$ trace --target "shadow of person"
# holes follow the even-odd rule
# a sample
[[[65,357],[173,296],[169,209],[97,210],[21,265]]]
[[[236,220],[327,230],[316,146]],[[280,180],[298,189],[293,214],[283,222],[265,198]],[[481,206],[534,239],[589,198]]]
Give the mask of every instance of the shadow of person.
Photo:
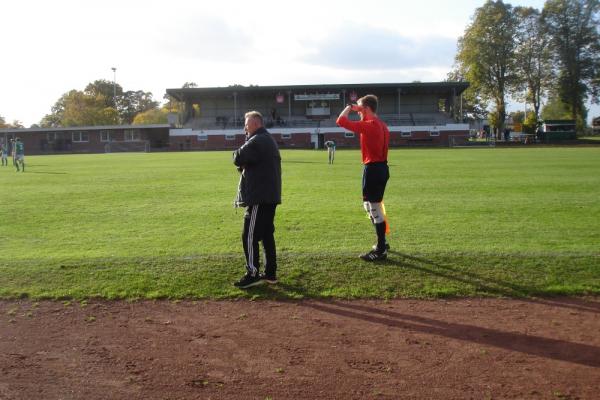
[[[334,300],[312,300],[299,302],[299,305],[321,312],[343,317],[356,319],[371,323],[384,325],[390,327],[419,332],[426,334],[441,336],[467,342],[491,346],[507,350],[555,360],[564,361],[600,369],[600,348],[592,345],[570,342],[565,340],[555,339],[513,332],[509,332],[467,324],[451,322],[415,315],[376,308],[352,302],[345,302]]]
[[[600,301],[561,297],[544,297],[544,293],[539,288],[518,284],[514,282],[492,278],[471,271],[467,271],[454,265],[447,263],[442,263],[424,258],[390,250],[389,253],[400,258],[400,260],[390,257],[386,261],[387,264],[408,268],[443,278],[467,284],[494,295],[524,298],[529,302],[560,307],[573,309],[587,312],[600,313]]]

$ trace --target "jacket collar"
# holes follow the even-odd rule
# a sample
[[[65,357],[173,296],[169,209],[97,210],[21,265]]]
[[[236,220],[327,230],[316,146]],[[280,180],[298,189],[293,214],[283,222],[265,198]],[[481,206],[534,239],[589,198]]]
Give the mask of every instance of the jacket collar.
[[[268,133],[268,131],[264,128],[266,127],[261,127],[257,129],[252,136],[254,136],[258,134],[264,133]]]

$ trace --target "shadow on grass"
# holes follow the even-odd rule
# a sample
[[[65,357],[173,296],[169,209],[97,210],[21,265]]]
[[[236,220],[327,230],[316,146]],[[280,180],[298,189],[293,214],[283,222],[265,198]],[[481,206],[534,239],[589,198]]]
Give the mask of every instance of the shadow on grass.
[[[499,348],[554,360],[565,361],[595,368],[600,368],[600,348],[595,346],[548,338],[481,327],[472,325],[449,322],[409,314],[405,314],[363,305],[352,302],[347,303],[333,300],[329,301],[309,301],[298,304],[322,312],[382,325],[460,340]]]
[[[574,309],[581,311],[600,313],[600,303],[582,299],[568,298],[537,298],[531,296],[548,296],[547,294],[534,287],[516,284],[512,282],[486,277],[475,273],[462,270],[452,265],[444,264],[423,258],[413,256],[395,251],[389,252],[411,262],[401,261],[388,258],[385,264],[389,264],[412,269],[418,271],[447,279],[456,281],[476,287],[482,291],[499,296],[525,298],[528,302]]]

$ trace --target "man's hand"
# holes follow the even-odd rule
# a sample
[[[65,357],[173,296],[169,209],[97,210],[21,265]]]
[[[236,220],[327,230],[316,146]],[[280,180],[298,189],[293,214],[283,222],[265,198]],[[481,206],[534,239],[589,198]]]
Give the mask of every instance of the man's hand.
[[[339,115],[338,118],[343,117],[347,117],[349,114],[353,109],[351,104],[348,104],[342,111]]]

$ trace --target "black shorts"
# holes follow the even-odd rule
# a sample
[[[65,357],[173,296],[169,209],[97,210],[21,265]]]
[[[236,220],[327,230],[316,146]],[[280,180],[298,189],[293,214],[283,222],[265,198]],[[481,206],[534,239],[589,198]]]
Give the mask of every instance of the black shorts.
[[[376,162],[374,163],[366,164],[363,170],[362,189],[363,197],[363,201],[376,202],[382,202],[387,182],[389,178],[389,169],[386,162]]]

